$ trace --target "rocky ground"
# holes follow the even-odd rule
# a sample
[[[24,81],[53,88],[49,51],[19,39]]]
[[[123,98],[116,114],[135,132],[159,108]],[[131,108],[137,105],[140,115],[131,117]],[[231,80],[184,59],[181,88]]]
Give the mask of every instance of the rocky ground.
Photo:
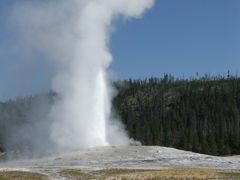
[[[27,173],[36,173],[31,175],[31,179],[45,179],[49,178],[56,179],[118,179],[140,179],[144,178],[151,179],[166,177],[163,179],[172,178],[187,178],[206,179],[206,177],[213,179],[240,179],[240,158],[236,156],[234,157],[220,157],[205,155],[169,148],[154,146],[122,146],[120,147],[104,147],[58,154],[50,155],[48,157],[36,159],[29,159],[9,161],[0,163],[0,179],[3,177],[13,179],[15,179],[7,176],[15,174],[16,178],[23,176],[26,178]]]

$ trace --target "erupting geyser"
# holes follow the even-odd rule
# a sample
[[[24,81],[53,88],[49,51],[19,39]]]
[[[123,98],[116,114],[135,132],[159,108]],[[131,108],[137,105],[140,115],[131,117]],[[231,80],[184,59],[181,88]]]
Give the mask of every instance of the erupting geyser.
[[[57,92],[60,98],[55,104],[50,113],[49,118],[52,122],[50,138],[61,149],[85,148],[99,146],[128,144],[130,141],[119,123],[115,121],[111,121],[111,107],[112,91],[107,79],[107,69],[112,59],[108,47],[108,43],[111,32],[111,24],[114,19],[120,16],[128,18],[138,18],[147,10],[153,6],[155,0],[71,0],[33,1],[25,0],[24,3],[18,3],[15,10],[15,18],[22,29],[22,36],[29,47],[36,49],[46,57],[56,68],[56,72],[53,78],[52,89]]]

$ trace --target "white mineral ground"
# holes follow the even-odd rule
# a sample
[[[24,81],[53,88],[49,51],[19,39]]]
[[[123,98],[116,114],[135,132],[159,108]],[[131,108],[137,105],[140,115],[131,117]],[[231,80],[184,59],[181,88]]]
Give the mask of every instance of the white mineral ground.
[[[152,169],[157,169],[174,168],[179,167],[184,168],[188,167],[193,168],[207,168],[228,171],[240,171],[240,158],[236,156],[228,157],[222,157],[212,156],[189,152],[170,148],[155,146],[123,146],[117,147],[111,146],[113,147],[104,147],[70,152],[68,153],[50,155],[47,157],[36,159],[15,160],[0,163],[0,170],[17,170],[39,172],[54,176],[58,170],[65,169],[79,169],[85,171],[89,171],[109,168]]]

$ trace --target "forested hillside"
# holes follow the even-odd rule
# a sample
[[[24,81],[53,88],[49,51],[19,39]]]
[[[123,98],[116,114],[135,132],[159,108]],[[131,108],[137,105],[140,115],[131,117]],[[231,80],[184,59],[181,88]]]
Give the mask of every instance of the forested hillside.
[[[206,77],[198,79],[186,80],[176,80],[170,75],[165,75],[163,79],[153,78],[142,80],[130,80],[119,82],[115,84],[119,92],[118,96],[115,98],[114,103],[118,113],[126,126],[130,136],[140,141],[145,145],[155,145],[168,146],[191,151],[209,154],[217,155],[240,154],[240,79],[238,78],[229,76],[225,78],[221,77]]]
[[[31,151],[39,152],[43,150],[44,146],[48,145],[47,138],[49,132],[50,124],[49,120],[46,118],[53,103],[56,96],[57,95],[51,92],[48,94],[44,94],[36,96],[23,98],[19,98],[15,100],[11,100],[7,102],[0,103],[0,151],[7,151],[26,152],[30,154]],[[38,149],[32,149],[36,147]]]
[[[240,79],[232,76],[225,77],[209,77],[187,80],[175,79],[170,75],[166,75],[162,78],[152,78],[144,80],[127,80],[113,83],[119,93],[113,102],[116,112],[120,117],[125,125],[130,137],[135,139],[141,141],[143,145],[157,145],[166,146],[208,154],[219,155],[240,154]],[[33,144],[40,140],[44,140],[50,126],[48,121],[44,117],[48,112],[56,94],[50,93],[49,95],[32,97],[26,98],[0,103],[0,150],[12,150],[21,149],[30,151]],[[37,126],[40,124],[46,126],[45,132],[38,132]],[[36,136],[36,142],[28,142],[29,135]]]

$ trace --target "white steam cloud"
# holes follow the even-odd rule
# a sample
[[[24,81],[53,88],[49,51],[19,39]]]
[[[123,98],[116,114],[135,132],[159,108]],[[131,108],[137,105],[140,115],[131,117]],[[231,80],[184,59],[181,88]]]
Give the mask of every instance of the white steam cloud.
[[[147,10],[153,6],[155,0],[47,0],[24,0],[15,4],[10,20],[18,30],[21,44],[22,45],[21,52],[27,55],[34,53],[42,54],[55,68],[55,73],[52,80],[52,88],[60,97],[51,110],[49,117],[51,121],[50,134],[50,139],[61,149],[87,148],[97,146],[114,145],[121,145],[130,143],[129,139],[118,121],[112,120],[111,113],[112,88],[108,82],[107,70],[112,60],[111,54],[108,48],[108,43],[112,30],[112,25],[113,20],[121,16],[128,18],[139,18]]]

